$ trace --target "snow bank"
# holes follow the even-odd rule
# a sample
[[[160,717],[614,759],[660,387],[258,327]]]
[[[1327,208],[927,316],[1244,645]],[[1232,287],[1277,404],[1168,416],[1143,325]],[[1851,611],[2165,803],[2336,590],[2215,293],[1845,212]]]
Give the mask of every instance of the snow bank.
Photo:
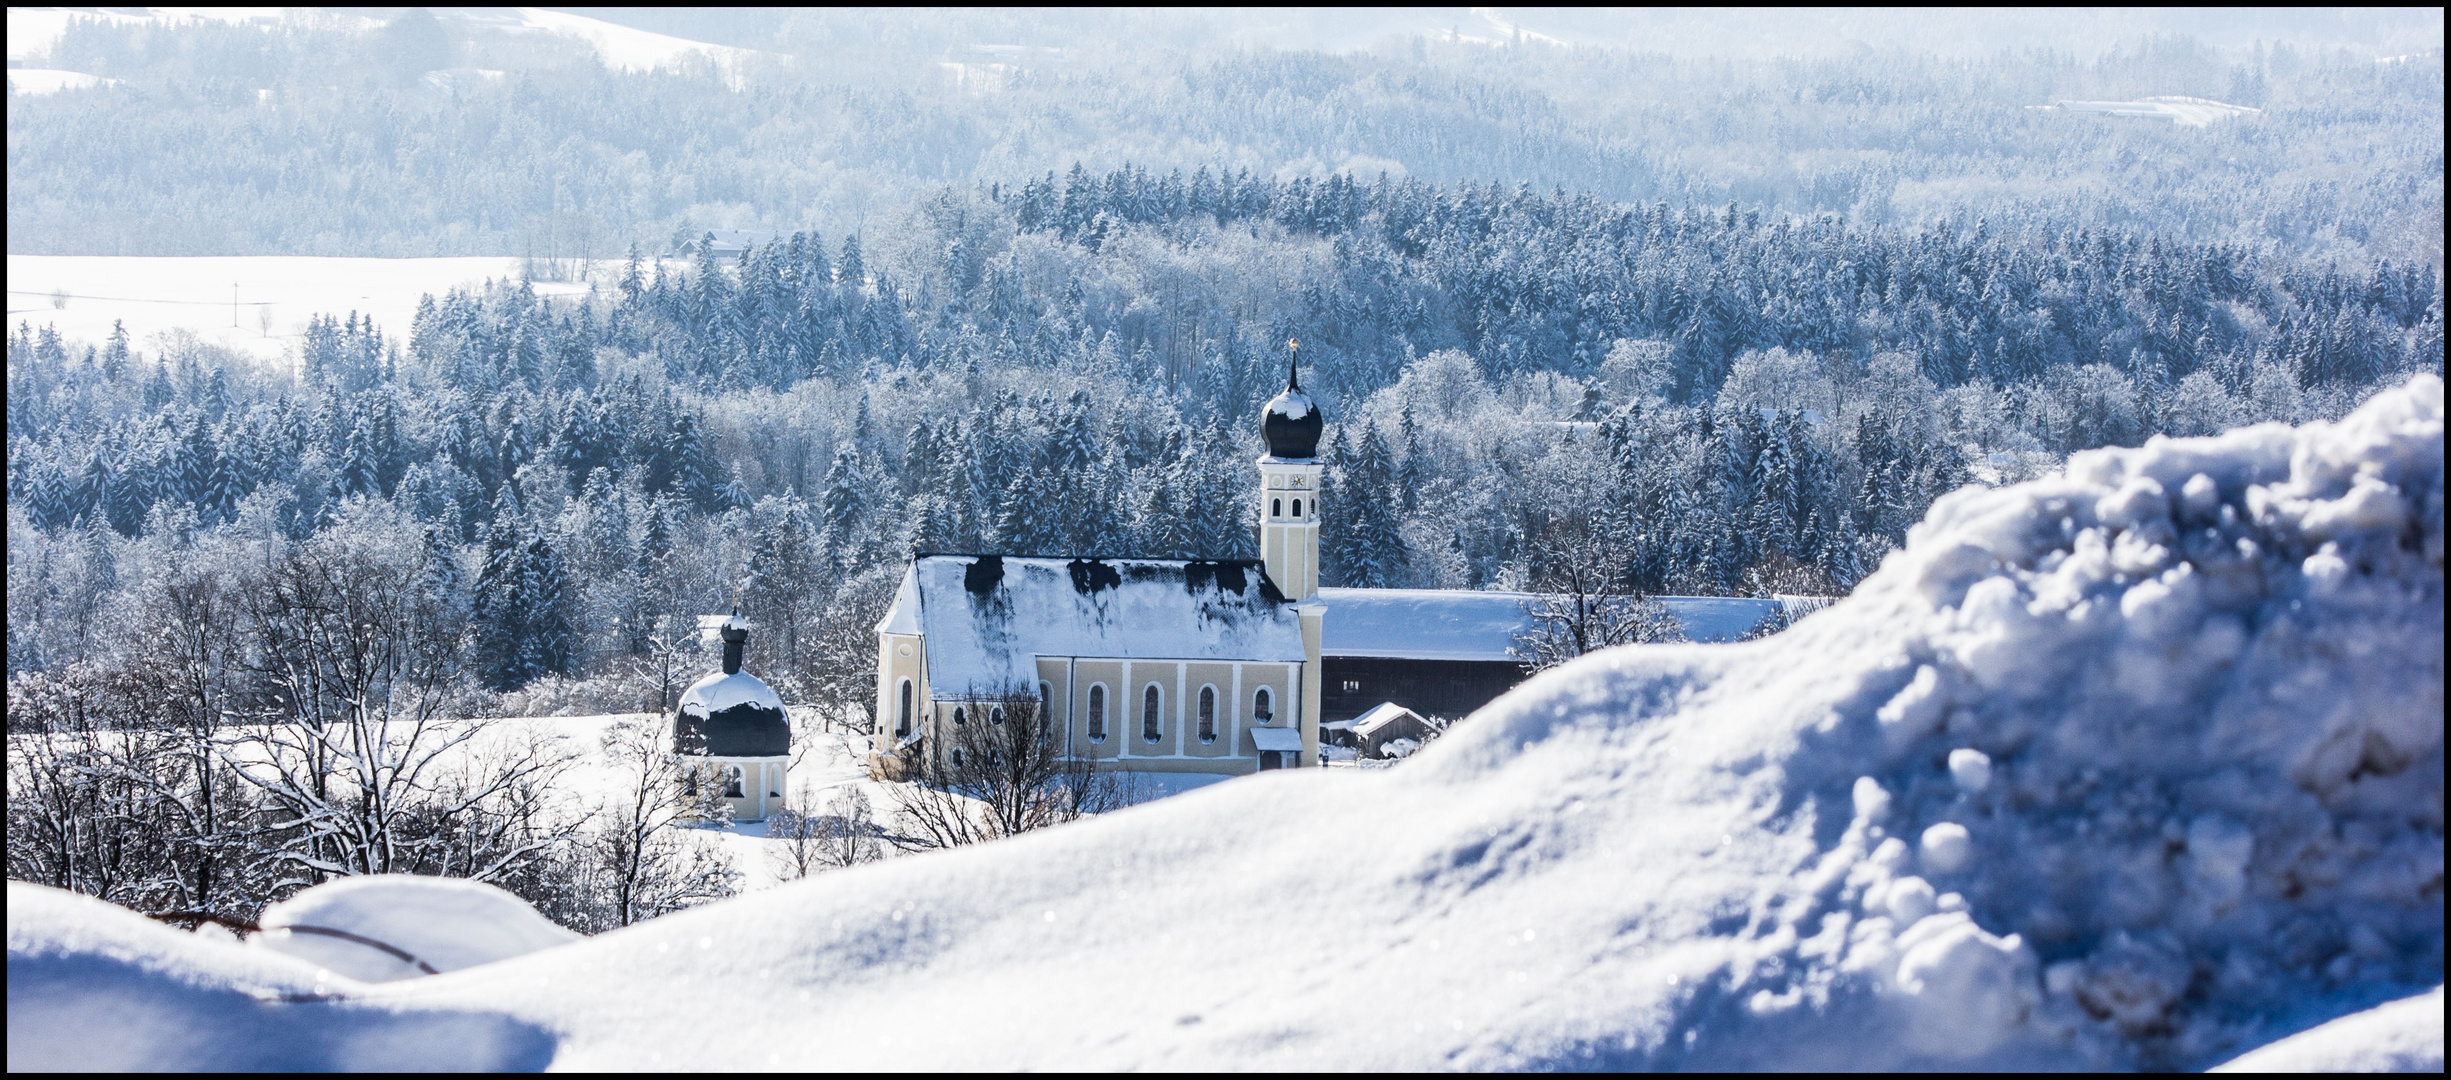
[[[267,909],[259,922],[264,932],[249,938],[249,944],[293,956],[362,982],[384,982],[462,969],[577,941],[580,936],[551,922],[517,897],[490,884],[425,876],[386,874],[335,880],[308,889]]]
[[[551,1059],[551,1036],[497,1012],[440,1007],[405,1009],[351,999],[365,987],[301,960],[159,925],[111,904],[11,881],[7,889],[8,1070],[15,1071],[234,1070],[435,1070],[536,1069]]]
[[[2196,1068],[2442,978],[2442,441],[2440,380],[2424,376],[2334,426],[2276,427],[2078,455],[2063,477],[1947,498],[1856,595],[1760,643],[1618,649],[1542,674],[1393,770],[1268,772],[1018,840],[821,876],[526,957],[360,992],[407,1015],[490,1013],[557,1034],[556,1067],[1091,1068]],[[12,1050],[17,1034],[18,901],[11,893]]]
[[[2440,986],[2431,992],[2353,1014],[2258,1049],[2210,1071],[2219,1072],[2442,1072],[2444,1065],[2444,993]]]

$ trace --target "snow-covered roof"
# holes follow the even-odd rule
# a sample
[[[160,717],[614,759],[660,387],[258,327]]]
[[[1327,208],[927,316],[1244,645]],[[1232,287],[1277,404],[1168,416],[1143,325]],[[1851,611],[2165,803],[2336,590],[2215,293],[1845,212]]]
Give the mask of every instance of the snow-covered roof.
[[[1297,616],[1255,561],[1099,560],[985,556],[922,556],[910,571],[917,611],[908,615],[924,636],[931,693],[942,698],[1036,683],[1035,659],[1040,656],[1297,662],[1306,659]],[[881,626],[902,625],[907,613],[900,601]]]
[[[695,712],[700,715],[712,715],[740,705],[746,704],[780,713],[784,708],[779,696],[763,681],[744,672],[729,674],[716,673],[708,675],[687,688],[680,699],[679,709],[684,712]]]
[[[892,605],[876,626],[876,632],[905,635],[916,635],[920,633],[915,564],[906,572]]]
[[[1349,727],[1356,735],[1366,737],[1380,728],[1408,716],[1413,717],[1417,723],[1420,718],[1411,710],[1392,702],[1386,702],[1367,711],[1351,721]]]
[[[1297,729],[1254,727],[1249,729],[1256,751],[1299,751],[1301,747],[1301,737]]]
[[[1535,594],[1497,591],[1322,588],[1318,596],[1328,609],[1323,622],[1323,656],[1507,662],[1515,635],[1528,624],[1527,605],[1541,598]],[[1689,641],[1732,642],[1761,623],[1781,602],[1770,599],[1655,596],[1680,622]]]

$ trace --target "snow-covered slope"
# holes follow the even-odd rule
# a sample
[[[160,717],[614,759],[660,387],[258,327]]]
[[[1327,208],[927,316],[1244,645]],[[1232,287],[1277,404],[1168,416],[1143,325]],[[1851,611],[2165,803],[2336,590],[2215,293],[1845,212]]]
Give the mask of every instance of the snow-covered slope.
[[[2338,423],[2079,454],[2062,477],[1949,497],[1855,596],[1762,643],[1620,649],[1542,674],[1395,770],[1270,772],[1015,841],[828,875],[497,964],[365,989],[355,1017],[499,1017],[505,1032],[550,1032],[557,1067],[1652,1068],[2204,1067],[2327,1018],[2439,984],[2442,976],[2442,383],[2423,376]],[[20,1006],[20,956],[39,957],[57,988],[88,967],[169,1010],[251,975],[199,959],[139,970],[150,928],[11,886],[11,1065],[58,1062]],[[330,1014],[298,1012],[302,1040]],[[165,1049],[152,1064],[203,1061]]]
[[[2212,1070],[2218,1072],[2442,1072],[2444,1065],[2444,998],[2442,988],[2347,1016],[2258,1049]]]

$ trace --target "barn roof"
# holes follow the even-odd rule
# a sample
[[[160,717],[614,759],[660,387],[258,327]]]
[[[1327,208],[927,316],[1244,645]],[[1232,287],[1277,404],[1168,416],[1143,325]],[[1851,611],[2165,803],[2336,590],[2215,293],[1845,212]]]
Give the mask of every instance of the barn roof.
[[[1514,635],[1528,625],[1527,604],[1541,598],[1535,594],[1493,591],[1322,588],[1318,597],[1325,606],[1322,651],[1324,656],[1470,661],[1509,661]],[[1772,599],[1655,596],[1683,626],[1688,641],[1720,642],[1736,640],[1762,622],[1782,602]]]
[[[1205,561],[940,555],[915,559],[894,608],[878,625],[885,632],[923,632],[930,688],[940,698],[1035,685],[1037,656],[1299,662],[1306,657],[1296,613],[1254,560]]]

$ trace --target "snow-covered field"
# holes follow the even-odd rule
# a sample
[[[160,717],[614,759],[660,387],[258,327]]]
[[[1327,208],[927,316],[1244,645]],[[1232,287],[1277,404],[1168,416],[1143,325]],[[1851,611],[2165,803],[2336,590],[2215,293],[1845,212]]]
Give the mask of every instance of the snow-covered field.
[[[309,317],[324,315],[342,318],[353,312],[372,316],[379,328],[405,343],[420,297],[486,281],[518,279],[523,261],[515,258],[463,257],[397,259],[288,256],[173,257],[12,255],[7,256],[8,324],[56,325],[66,338],[98,344],[109,336],[115,319],[123,322],[135,346],[151,350],[167,332],[184,331],[241,353],[269,360],[290,354]],[[535,283],[541,295],[577,296],[588,290],[583,284]]]
[[[2443,385],[2424,375],[2343,421],[2081,453],[2059,477],[1947,497],[1854,596],[1760,643],[1623,648],[1543,673],[1393,770],[1271,772],[1010,841],[823,875],[571,944],[441,975],[367,987],[260,950],[178,933],[93,901],[12,883],[8,898],[10,1067],[1107,1068],[2203,1068],[2442,981]],[[2439,1070],[2441,1009],[2421,998],[2270,1048],[2271,1060],[2305,1065],[2347,1041],[2400,1048],[2361,1060]]]
[[[606,66],[625,71],[648,71],[700,58],[730,67],[753,55],[755,51],[706,43],[638,29],[567,12],[536,8],[442,9],[435,14],[447,23],[499,31],[551,33],[576,38],[592,47]],[[175,23],[196,20],[267,24],[304,16],[328,25],[336,22],[363,30],[375,30],[387,20],[308,9],[260,8],[10,8],[8,12],[8,55],[13,59],[42,55],[58,42],[74,19],[90,19],[122,24]]]

